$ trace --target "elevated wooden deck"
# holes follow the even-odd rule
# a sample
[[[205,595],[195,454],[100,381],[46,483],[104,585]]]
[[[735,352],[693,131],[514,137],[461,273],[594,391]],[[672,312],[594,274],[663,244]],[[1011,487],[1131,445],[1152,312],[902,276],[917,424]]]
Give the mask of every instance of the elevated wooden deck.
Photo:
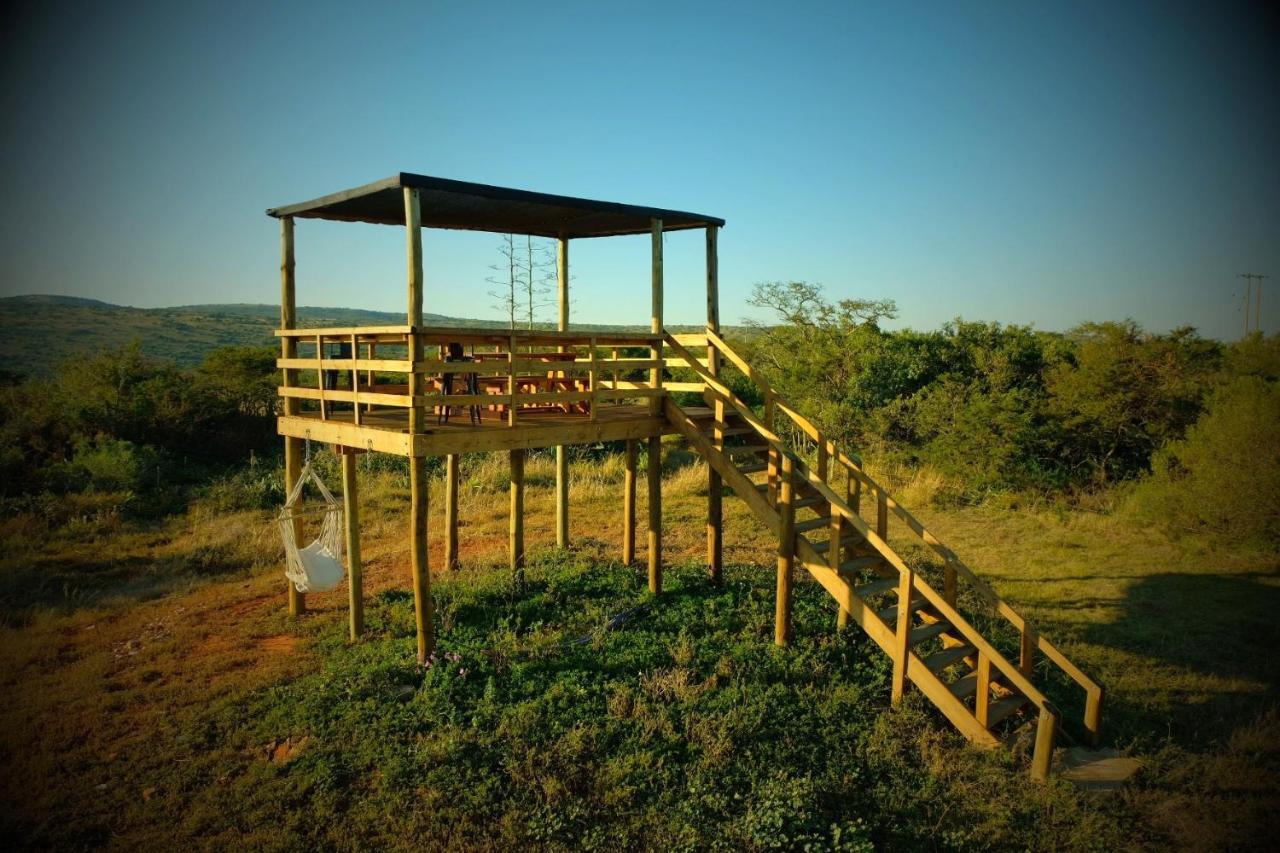
[[[486,409],[482,410],[479,424],[471,423],[466,411],[455,411],[448,423],[437,424],[435,414],[427,417],[428,426],[421,433],[409,434],[409,411],[405,409],[376,410],[362,413],[361,424],[355,425],[350,411],[330,411],[322,421],[319,412],[304,412],[278,418],[279,435],[404,456],[433,456],[467,452],[527,449],[615,440],[646,438],[673,432],[664,415],[651,414],[647,405],[611,405],[599,407],[595,421],[588,414],[551,411],[522,412],[518,427],[508,427],[505,415]]]

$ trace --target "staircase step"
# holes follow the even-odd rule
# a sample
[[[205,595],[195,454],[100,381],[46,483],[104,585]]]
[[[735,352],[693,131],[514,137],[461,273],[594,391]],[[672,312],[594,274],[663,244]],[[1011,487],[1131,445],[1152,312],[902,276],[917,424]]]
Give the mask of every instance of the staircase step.
[[[817,543],[812,546],[815,551],[820,554],[825,553],[830,549],[831,545],[830,540]],[[846,536],[841,539],[839,544],[842,546],[855,544],[862,541],[861,536]]]
[[[730,455],[743,454],[760,454],[768,451],[768,445],[760,445],[753,444],[749,445],[739,445],[726,447],[723,452]]]
[[[820,516],[796,523],[794,529],[798,532],[806,532],[820,529],[829,528],[831,523],[829,516]]]
[[[738,470],[742,473],[748,475],[763,472],[767,470],[768,466],[764,461],[758,461],[738,466]]]
[[[742,426],[732,426],[723,429],[724,436],[733,436],[740,435],[755,434],[756,432],[755,428],[749,425],[744,425]]]
[[[930,656],[923,661],[926,667],[937,674],[949,666],[975,653],[977,649],[969,644],[945,649]]]
[[[884,608],[877,613],[884,622],[891,624],[896,624],[898,606],[895,604],[892,606]],[[916,598],[911,603],[911,613],[915,613],[928,606],[928,602],[922,598]]]
[[[1015,694],[1007,698],[994,703],[990,706],[988,716],[988,728],[992,728],[1010,716],[1029,703],[1029,699],[1021,694]]]
[[[899,582],[897,578],[883,578],[854,588],[853,592],[863,599],[895,589]],[[844,571],[846,563],[839,568]],[[849,563],[856,563],[860,560],[854,560]]]
[[[867,570],[887,565],[880,555],[871,556],[858,556],[844,562],[840,565],[838,570],[843,574],[855,575]],[[899,581],[898,577],[890,576],[865,585],[869,587],[884,584],[888,585],[875,590],[871,590],[868,594],[873,594],[881,589],[890,589],[896,587]]]
[[[976,672],[970,672],[948,685],[949,691],[958,699],[963,700],[976,694],[978,677]]]
[[[708,407],[702,407],[690,406],[692,407],[682,408],[683,413],[691,419],[698,420],[710,417],[714,418],[714,410]]]
[[[937,622],[913,629],[909,635],[908,642],[910,646],[914,646],[929,639],[937,636],[953,628],[948,622]]]

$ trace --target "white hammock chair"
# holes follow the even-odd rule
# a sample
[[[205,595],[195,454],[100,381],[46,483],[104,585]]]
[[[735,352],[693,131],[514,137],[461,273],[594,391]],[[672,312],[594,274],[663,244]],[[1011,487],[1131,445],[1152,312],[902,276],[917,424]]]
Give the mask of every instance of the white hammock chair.
[[[278,521],[286,555],[286,575],[300,593],[322,592],[334,589],[343,580],[344,514],[342,506],[333,496],[312,468],[308,458],[278,517]],[[298,548],[295,530],[302,518],[323,512],[322,527],[317,538],[305,548]],[[304,507],[300,505],[301,494],[308,479],[314,483],[324,502],[322,506]]]

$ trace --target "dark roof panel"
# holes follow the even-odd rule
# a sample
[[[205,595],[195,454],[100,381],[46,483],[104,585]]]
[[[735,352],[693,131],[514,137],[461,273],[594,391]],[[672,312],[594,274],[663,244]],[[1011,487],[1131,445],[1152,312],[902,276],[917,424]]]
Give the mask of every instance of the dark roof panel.
[[[525,234],[547,237],[578,238],[650,233],[652,218],[662,218],[664,231],[724,225],[723,219],[684,212],[546,194],[400,172],[391,178],[305,202],[267,210],[268,215],[401,225],[405,222],[402,187],[419,188],[422,225],[427,227]]]

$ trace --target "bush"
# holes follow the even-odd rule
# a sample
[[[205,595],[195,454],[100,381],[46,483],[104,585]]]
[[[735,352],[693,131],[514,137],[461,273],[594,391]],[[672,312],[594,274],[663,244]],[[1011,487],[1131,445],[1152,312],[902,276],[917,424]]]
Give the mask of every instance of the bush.
[[[1280,385],[1252,376],[1238,378],[1218,390],[1210,399],[1208,411],[1188,432],[1184,439],[1169,443],[1155,456],[1153,473],[1135,488],[1126,505],[1129,511],[1178,533],[1210,533],[1274,550],[1280,543],[1280,414]]]

